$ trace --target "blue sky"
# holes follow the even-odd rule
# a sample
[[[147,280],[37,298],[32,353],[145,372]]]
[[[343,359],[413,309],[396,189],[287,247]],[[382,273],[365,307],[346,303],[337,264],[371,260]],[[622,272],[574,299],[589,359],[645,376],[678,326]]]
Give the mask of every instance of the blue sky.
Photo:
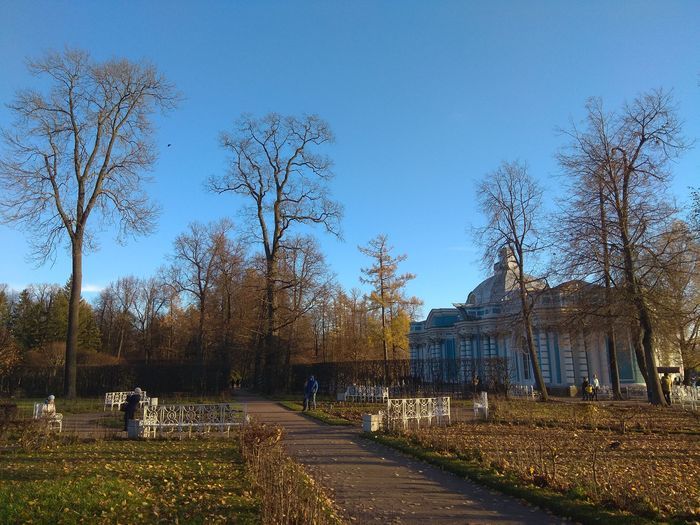
[[[149,276],[166,261],[174,239],[192,220],[207,221],[227,216],[236,222],[239,203],[232,197],[211,195],[202,189],[205,178],[225,171],[225,153],[218,147],[218,135],[244,113],[318,114],[329,122],[337,138],[329,152],[335,163],[334,195],[345,207],[343,242],[317,232],[328,262],[344,288],[359,287],[360,268],[370,263],[356,249],[381,232],[388,235],[397,252],[409,255],[402,269],[418,275],[407,291],[425,300],[424,311],[462,301],[486,275],[469,232],[479,222],[474,191],[477,181],[505,160],[523,160],[546,188],[549,202],[557,196],[559,170],[554,155],[564,140],[556,130],[582,118],[586,97],[601,96],[610,109],[653,87],[673,89],[688,138],[700,138],[700,2],[517,1],[507,2],[426,1],[132,2],[24,2],[0,0],[0,127],[8,124],[10,116],[6,106],[17,89],[33,85],[23,60],[67,45],[87,50],[97,59],[121,57],[150,59],[186,97],[178,110],[158,121],[160,154],[150,192],[163,208],[157,233],[119,246],[110,232],[103,233],[100,249],[84,259],[84,288],[87,295],[123,275]],[[27,260],[28,247],[22,232],[0,225],[0,280],[17,288],[40,282],[65,282],[71,273],[68,253],[60,250],[54,264],[37,268]],[[689,186],[700,186],[700,151],[697,146],[674,165],[673,193],[682,202]]]

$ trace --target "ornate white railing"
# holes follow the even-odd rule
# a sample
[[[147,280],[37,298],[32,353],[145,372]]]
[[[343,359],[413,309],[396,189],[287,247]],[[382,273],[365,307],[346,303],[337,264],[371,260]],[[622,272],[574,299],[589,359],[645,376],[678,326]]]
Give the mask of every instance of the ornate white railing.
[[[338,401],[348,401],[372,403],[381,403],[386,402],[389,398],[389,388],[380,386],[353,385],[349,385],[344,393],[340,393],[338,396]]]
[[[516,384],[511,384],[509,388],[509,396],[519,398],[532,399],[536,399],[536,391],[532,385]]]
[[[407,429],[411,421],[415,421],[418,427],[422,424],[430,426],[434,422],[438,424],[446,424],[450,422],[450,397],[438,397],[434,398],[419,398],[387,399],[387,411],[386,415],[388,428],[393,429],[397,424],[401,424],[403,429]]]
[[[673,404],[680,404],[684,410],[688,405],[692,410],[697,410],[700,405],[700,387],[680,385],[672,385],[671,400]]]
[[[105,397],[103,410],[106,410],[108,406],[111,412],[115,407],[119,409],[120,405],[126,402],[128,396],[134,392],[130,391],[128,392],[109,392],[105,393]],[[147,395],[146,391],[142,391],[141,396],[140,407],[149,404],[150,399]]]
[[[213,430],[229,433],[231,428],[245,424],[248,419],[245,405],[241,408],[236,405],[225,403],[219,404],[193,404],[171,405],[145,406],[143,412],[143,418],[140,425],[142,437],[155,437],[158,432],[165,433],[186,433],[191,434],[193,430],[199,432],[209,432]]]

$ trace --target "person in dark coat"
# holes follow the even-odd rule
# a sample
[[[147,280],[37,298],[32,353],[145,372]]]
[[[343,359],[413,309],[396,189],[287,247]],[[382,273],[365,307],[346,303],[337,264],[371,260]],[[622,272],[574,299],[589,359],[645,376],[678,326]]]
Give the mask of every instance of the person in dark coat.
[[[142,390],[137,386],[132,393],[127,396],[125,405],[124,424],[124,430],[127,431],[128,429],[128,421],[134,418],[136,410],[138,407],[141,400]]]
[[[589,390],[591,387],[587,377],[584,377],[582,383],[581,387],[582,393],[582,400],[585,401],[589,400]]]
[[[661,378],[661,382],[662,392],[666,401],[670,406],[671,402],[672,378],[668,373],[665,373],[663,377]]]
[[[316,394],[318,390],[319,386],[317,381],[313,375],[311,375],[305,385],[304,396],[303,411],[311,410],[311,406],[313,403],[313,409],[316,410]]]

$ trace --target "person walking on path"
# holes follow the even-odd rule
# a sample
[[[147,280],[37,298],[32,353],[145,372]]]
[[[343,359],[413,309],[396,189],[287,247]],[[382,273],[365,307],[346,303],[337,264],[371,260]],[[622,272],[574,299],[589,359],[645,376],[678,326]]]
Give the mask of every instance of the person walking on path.
[[[598,402],[598,393],[600,386],[599,380],[596,374],[594,374],[593,383],[592,381],[593,395],[593,399]]]
[[[141,398],[142,390],[138,387],[136,387],[133,392],[127,396],[124,411],[125,411],[124,418],[124,431],[128,431],[128,421],[134,419],[135,413],[139,405]]]
[[[665,373],[661,381],[662,391],[666,401],[670,405],[671,403],[671,396],[672,380],[671,376],[667,373]]]
[[[304,394],[304,400],[303,407],[302,411],[309,411],[312,404],[315,411],[316,407],[316,394],[319,387],[318,382],[312,374],[307,381],[305,385]]]

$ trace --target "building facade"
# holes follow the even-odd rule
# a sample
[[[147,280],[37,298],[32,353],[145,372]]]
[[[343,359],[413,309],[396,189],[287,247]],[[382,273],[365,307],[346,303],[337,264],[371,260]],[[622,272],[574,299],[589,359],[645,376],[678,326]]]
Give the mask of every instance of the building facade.
[[[424,321],[411,323],[409,337],[409,351],[412,373],[427,382],[466,383],[475,378],[502,382],[506,374],[510,383],[529,385],[535,383],[532,367],[524,340],[524,333],[520,313],[521,309],[516,278],[517,266],[511,254],[504,249],[494,267],[494,273],[469,293],[466,302],[454,304],[452,308],[433,309]],[[591,379],[596,374],[603,386],[611,384],[608,343],[601,317],[580,316],[580,291],[593,288],[590,284],[580,281],[571,281],[550,289],[541,281],[530,278],[528,286],[536,297],[532,318],[536,350],[545,383],[555,390],[581,385],[584,377]],[[627,329],[616,329],[614,333],[620,380],[622,384],[644,383]]]

